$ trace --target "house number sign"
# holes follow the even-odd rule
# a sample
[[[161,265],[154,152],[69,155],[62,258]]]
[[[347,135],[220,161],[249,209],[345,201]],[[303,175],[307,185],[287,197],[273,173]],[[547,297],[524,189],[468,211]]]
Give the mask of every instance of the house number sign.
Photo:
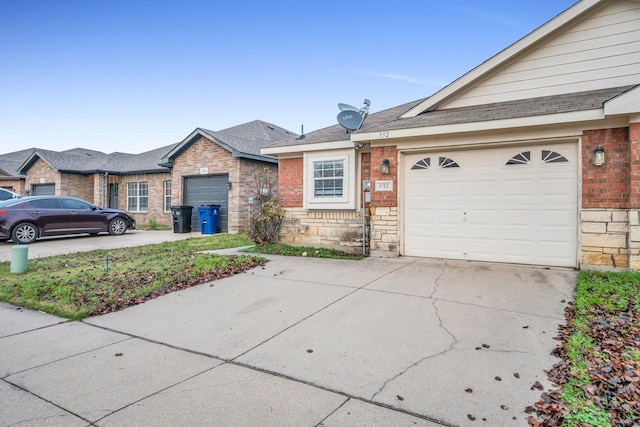
[[[386,180],[384,181],[376,181],[375,184],[375,191],[378,192],[392,192],[393,190],[393,181],[391,180]]]

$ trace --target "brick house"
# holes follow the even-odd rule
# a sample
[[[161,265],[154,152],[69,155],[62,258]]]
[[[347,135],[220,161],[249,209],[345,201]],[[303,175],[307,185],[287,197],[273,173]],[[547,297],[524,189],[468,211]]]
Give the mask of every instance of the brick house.
[[[633,0],[583,0],[431,96],[368,115],[356,131],[336,125],[265,147],[261,153],[279,158],[279,194],[287,215],[282,241],[345,248],[356,252],[369,251],[372,256],[413,256],[567,267],[640,268],[640,2]]]
[[[277,182],[277,160],[260,154],[260,148],[280,140],[297,136],[292,132],[262,121],[257,120],[219,131],[213,131],[199,128],[190,133],[183,141],[139,154],[115,153],[107,154],[97,151],[78,148],[61,152],[41,149],[25,150],[0,156],[0,167],[5,166],[0,172],[0,185],[23,195],[43,195],[52,194],[78,197],[98,205],[125,210],[133,215],[139,224],[172,224],[171,205],[190,205],[196,208],[200,205],[217,204],[221,206],[218,227],[221,232],[237,232],[248,227],[248,198],[256,192],[253,186],[255,174],[266,174]],[[198,209],[193,209],[192,229],[199,230]]]

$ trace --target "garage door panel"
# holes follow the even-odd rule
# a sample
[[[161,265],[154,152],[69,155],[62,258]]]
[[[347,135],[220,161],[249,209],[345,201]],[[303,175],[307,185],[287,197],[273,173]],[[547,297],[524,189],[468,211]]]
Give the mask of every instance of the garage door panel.
[[[404,160],[406,181],[403,206],[403,253],[407,255],[504,262],[566,266],[575,266],[577,254],[577,150],[575,144],[559,144],[555,146],[481,150],[447,153],[408,155]],[[561,153],[566,163],[545,163],[542,150]],[[530,163],[507,166],[514,153],[529,152]],[[441,156],[457,161],[460,168],[440,168],[437,161]],[[427,169],[410,170],[417,160],[431,157],[431,167]]]
[[[221,205],[218,218],[218,226],[221,232],[228,232],[228,175],[208,175],[203,176],[185,177],[184,185],[185,201],[185,205],[189,205],[194,207],[192,214],[192,230],[200,230],[200,222],[197,207],[205,205]]]

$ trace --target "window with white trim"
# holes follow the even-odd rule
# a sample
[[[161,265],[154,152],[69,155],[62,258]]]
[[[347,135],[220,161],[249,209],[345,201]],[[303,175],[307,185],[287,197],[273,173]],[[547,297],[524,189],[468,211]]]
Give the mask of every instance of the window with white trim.
[[[166,179],[163,183],[164,206],[164,212],[169,212],[171,209],[171,181]]]
[[[314,198],[335,197],[342,197],[344,189],[344,160],[322,160],[313,162],[314,174]]]
[[[133,212],[148,212],[148,182],[128,182],[127,185],[127,210]]]
[[[357,193],[355,189],[356,177],[355,155],[353,150],[335,150],[331,151],[308,152],[304,154],[304,209],[355,209],[356,197]]]

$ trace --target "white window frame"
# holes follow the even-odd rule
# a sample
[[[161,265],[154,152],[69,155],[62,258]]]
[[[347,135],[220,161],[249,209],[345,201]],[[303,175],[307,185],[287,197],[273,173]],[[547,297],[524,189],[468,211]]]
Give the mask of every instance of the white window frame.
[[[132,212],[148,212],[148,182],[144,181],[139,182],[127,182],[127,211]],[[146,201],[146,206],[141,206],[143,205],[142,200]],[[140,195],[143,189],[145,194]],[[130,203],[131,200],[134,203]]]
[[[163,197],[164,211],[168,213],[171,209],[171,203],[172,197],[171,193],[172,187],[171,183],[172,184],[171,180],[167,180],[163,181]]]
[[[356,163],[354,150],[335,150],[333,151],[309,152],[304,153],[304,208],[308,210],[353,210],[356,206],[355,196],[356,192],[353,187],[356,181]],[[343,161],[344,166],[343,177],[343,193],[341,197],[315,197],[314,192],[314,185],[315,181],[314,172],[314,163],[324,161]]]

